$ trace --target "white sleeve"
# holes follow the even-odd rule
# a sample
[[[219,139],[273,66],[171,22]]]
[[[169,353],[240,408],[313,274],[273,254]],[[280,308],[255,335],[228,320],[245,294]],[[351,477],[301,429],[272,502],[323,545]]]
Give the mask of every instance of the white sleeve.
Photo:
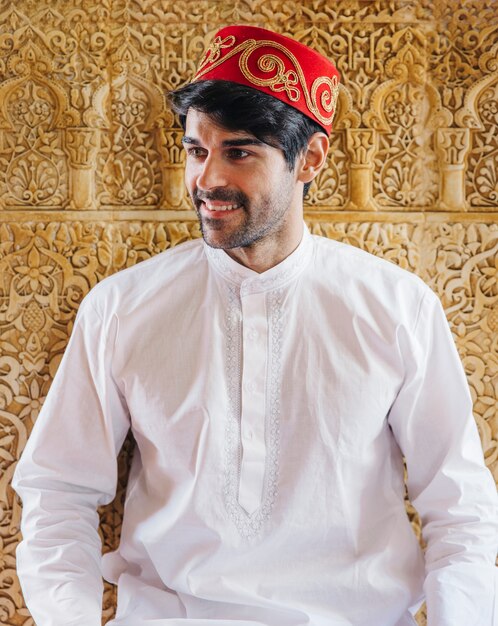
[[[422,301],[414,333],[401,333],[400,341],[407,365],[406,378],[390,413],[389,422],[407,463],[409,496],[421,517],[424,539],[427,545],[425,554],[426,568],[425,588],[429,626],[496,626],[498,622],[495,591],[496,575],[495,561],[498,543],[498,511],[495,485],[490,472],[486,469],[477,429],[472,413],[472,403],[465,375],[442,308],[436,296],[429,290]]]
[[[103,585],[101,573],[101,541],[99,536],[97,507],[110,502],[115,495],[117,480],[117,455],[129,427],[128,415],[124,401],[112,379],[111,367],[112,353],[117,327],[115,319],[105,324],[87,298],[81,305],[68,346],[47,398],[14,474],[13,486],[23,501],[22,529],[23,540],[17,550],[17,569],[26,602],[36,624],[40,626],[100,626]]]

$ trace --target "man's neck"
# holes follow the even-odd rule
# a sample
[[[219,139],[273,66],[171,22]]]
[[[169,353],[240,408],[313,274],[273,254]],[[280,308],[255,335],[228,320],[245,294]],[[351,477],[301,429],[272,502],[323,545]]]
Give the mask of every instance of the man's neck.
[[[276,266],[296,250],[302,240],[303,232],[303,225],[302,222],[294,227],[291,232],[280,238],[265,238],[249,246],[224,250],[230,257],[240,264],[260,274]]]

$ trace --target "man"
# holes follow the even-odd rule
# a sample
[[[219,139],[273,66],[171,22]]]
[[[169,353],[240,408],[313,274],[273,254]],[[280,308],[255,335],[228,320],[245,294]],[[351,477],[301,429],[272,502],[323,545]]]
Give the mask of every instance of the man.
[[[255,626],[408,626],[426,596],[429,626],[491,626],[494,622],[495,493],[492,479],[485,469],[465,378],[440,305],[433,293],[415,276],[352,247],[310,235],[302,222],[303,192],[324,164],[337,94],[337,72],[329,61],[293,40],[259,28],[234,26],[220,30],[206,54],[193,83],[170,96],[185,128],[186,183],[201,222],[204,241],[189,242],[100,283],[83,302],[63,361],[13,481],[24,502],[23,541],[18,551],[19,572],[28,605],[38,626],[98,626],[101,618],[101,573],[118,584],[118,607],[113,626]],[[96,507],[112,500],[116,485],[116,455],[130,426],[137,444],[130,474],[120,548],[101,563]],[[423,556],[404,511],[403,455],[406,459],[409,493],[422,518],[427,549]]]

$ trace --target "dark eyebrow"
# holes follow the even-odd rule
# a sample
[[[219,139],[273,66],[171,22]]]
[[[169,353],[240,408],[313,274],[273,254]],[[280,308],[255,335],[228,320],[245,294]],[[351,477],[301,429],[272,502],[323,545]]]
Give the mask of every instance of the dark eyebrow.
[[[264,145],[263,142],[255,138],[247,137],[248,138],[243,138],[227,140],[223,141],[222,144],[223,147],[236,147],[248,145]]]
[[[241,137],[243,138],[230,139],[222,142],[222,147],[237,147],[249,145],[264,146],[264,142],[252,137]],[[182,143],[190,145],[201,146],[201,143],[196,139],[192,137],[187,136],[183,136]]]
[[[182,144],[186,144],[200,146],[200,142],[193,138],[188,136],[183,136],[181,142],[182,140]]]

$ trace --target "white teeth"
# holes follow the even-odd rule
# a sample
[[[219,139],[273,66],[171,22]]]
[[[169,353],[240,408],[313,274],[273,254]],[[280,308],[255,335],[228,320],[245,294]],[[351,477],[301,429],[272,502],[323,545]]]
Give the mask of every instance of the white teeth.
[[[209,205],[209,204],[205,202],[205,204],[206,208],[210,211],[223,211],[232,210],[240,207],[241,206],[236,204],[226,205]]]

